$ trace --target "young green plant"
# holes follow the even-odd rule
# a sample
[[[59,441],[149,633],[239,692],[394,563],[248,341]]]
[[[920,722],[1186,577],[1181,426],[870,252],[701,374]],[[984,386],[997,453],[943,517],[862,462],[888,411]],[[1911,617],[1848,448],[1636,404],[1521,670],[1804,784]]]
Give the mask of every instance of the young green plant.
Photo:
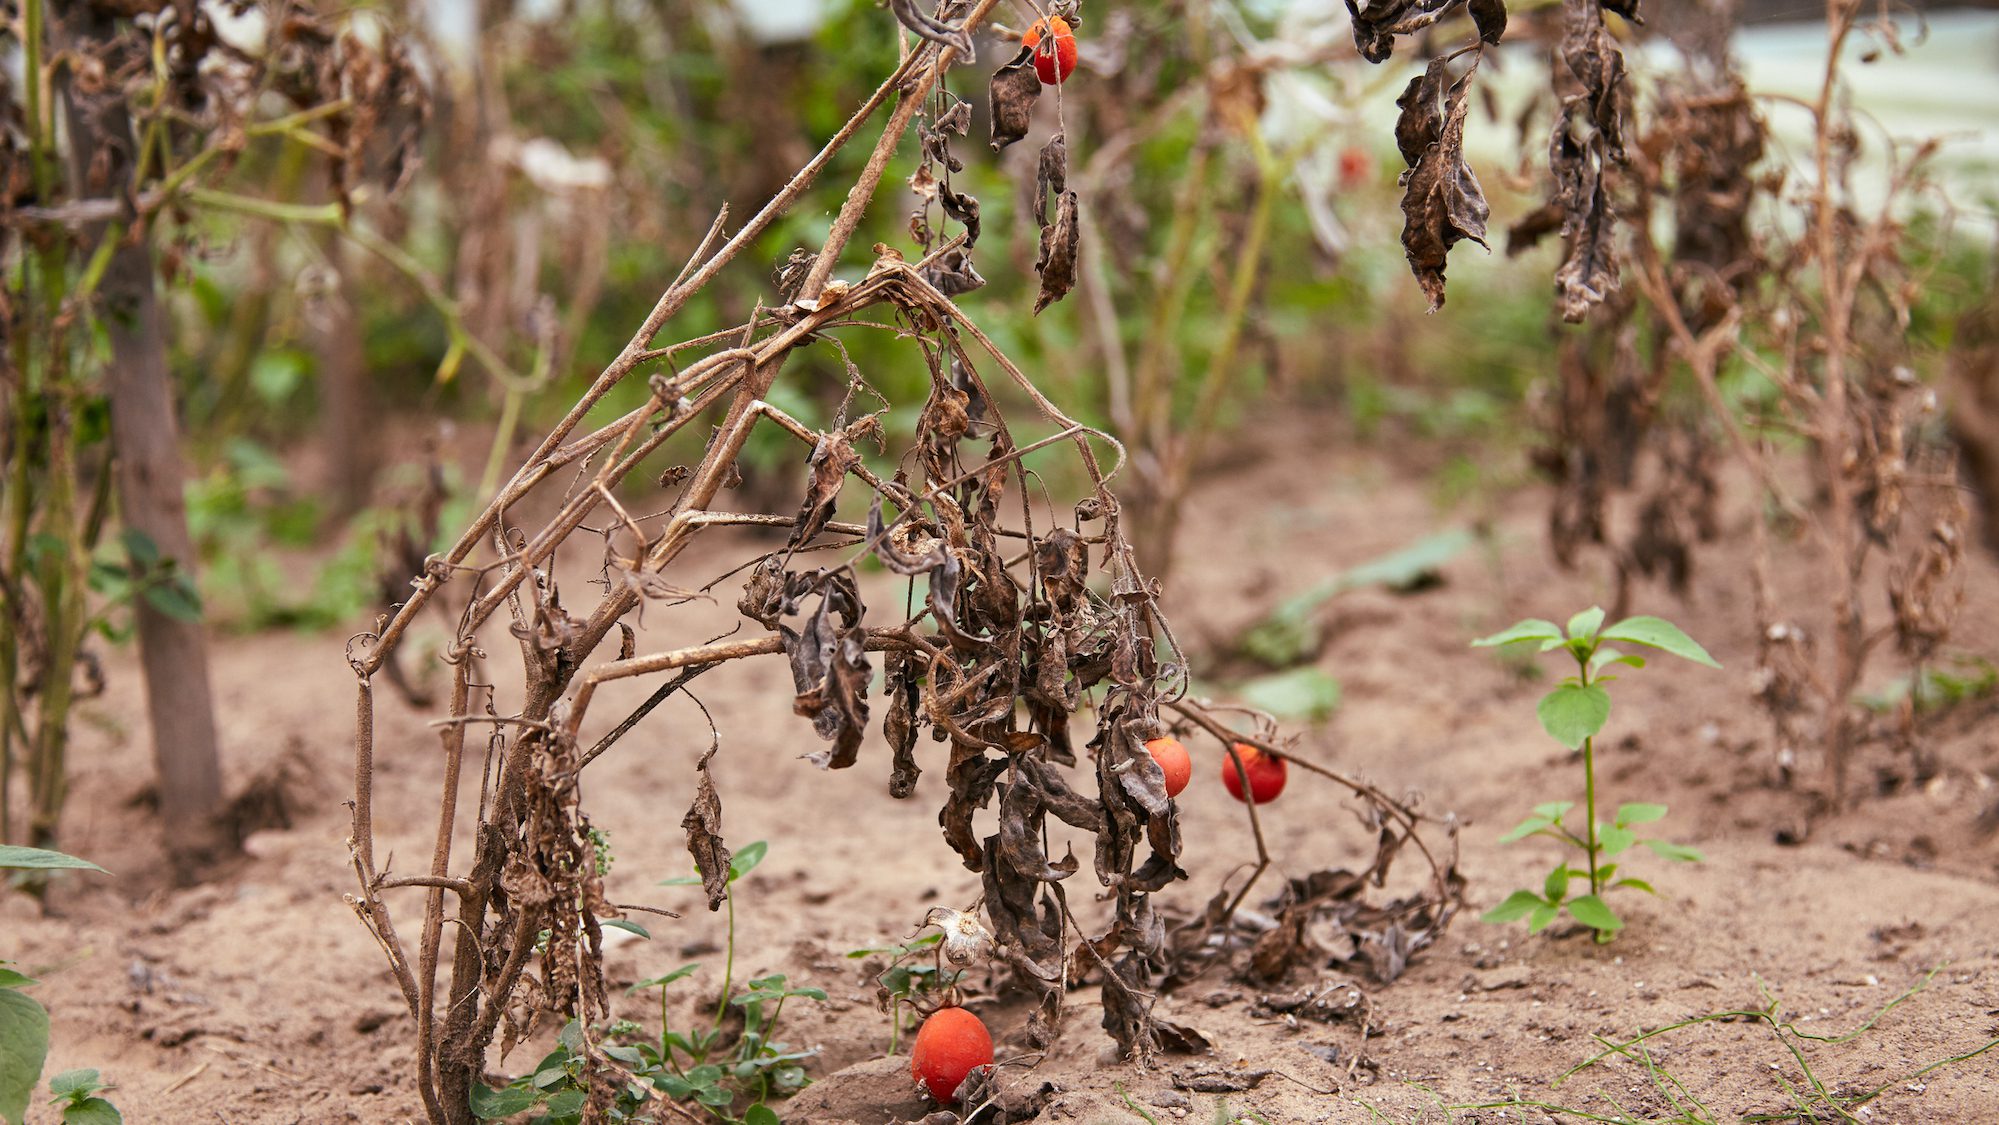
[[[661,1028],[657,1041],[610,1042],[637,1038],[638,1025],[623,1020],[605,1030],[601,1052],[632,1077],[616,1095],[608,1119],[615,1122],[653,1121],[643,1110],[656,1096],[696,1105],[722,1125],[778,1125],[781,1119],[768,1102],[794,1094],[808,1083],[802,1064],[814,1051],[792,1051],[774,1037],[786,999],[794,997],[825,1001],[822,989],[792,987],[782,973],[749,980],[745,991],[732,994],[735,941],[734,888],[766,855],[767,845],[760,840],[738,850],[730,861],[727,879],[727,942],[721,1000],[708,1026],[675,1033],[670,1026],[667,987],[701,970],[698,962],[632,985],[627,993],[659,989]],[[573,1020],[562,1030],[554,1049],[527,1074],[498,1090],[475,1086],[471,1109],[482,1120],[498,1120],[535,1110],[529,1125],[579,1125],[588,1099],[590,1071],[581,1025]],[[744,1027],[731,1046],[722,1048],[724,1020],[731,1006],[741,1010]],[[593,832],[601,865],[608,866],[608,846]],[[664,880],[662,885],[701,885],[697,876]]]
[[[945,935],[938,933],[919,937],[910,941],[890,946],[872,947],[849,951],[846,955],[850,960],[882,955],[890,957],[888,967],[876,975],[879,1004],[891,1014],[891,1031],[887,1049],[890,1056],[896,1053],[905,1024],[911,1021],[913,1004],[920,1000],[927,1003],[956,981],[958,972],[945,973],[937,956]],[[933,964],[922,964],[921,956],[930,956]]]
[[[1625,924],[1602,898],[1609,889],[1626,888],[1655,893],[1646,880],[1619,875],[1620,863],[1606,861],[1641,843],[1661,857],[1676,861],[1699,861],[1701,855],[1690,847],[1638,835],[1637,826],[1662,820],[1668,808],[1660,803],[1621,804],[1609,824],[1598,820],[1594,741],[1609,718],[1611,703],[1606,685],[1617,678],[1607,671],[1620,665],[1642,669],[1645,659],[1610,646],[1612,642],[1643,645],[1716,669],[1721,666],[1698,644],[1677,627],[1659,617],[1637,616],[1603,627],[1604,611],[1596,606],[1572,616],[1565,629],[1543,619],[1526,619],[1499,633],[1472,642],[1479,647],[1537,643],[1541,653],[1562,649],[1576,662],[1577,671],[1541,698],[1537,713],[1545,731],[1568,748],[1580,750],[1584,777],[1582,825],[1564,822],[1576,802],[1562,801],[1536,805],[1531,816],[1501,838],[1502,843],[1543,835],[1582,851],[1586,865],[1580,870],[1565,859],[1550,871],[1540,892],[1519,889],[1482,918],[1498,924],[1525,918],[1531,932],[1539,932],[1564,912],[1591,929],[1599,943],[1610,941]],[[1570,896],[1578,879],[1587,879],[1587,892]]]
[[[0,960],[0,1125],[22,1125],[47,1056],[50,1026],[47,1009],[22,991],[39,983]],[[117,1125],[122,1119],[116,1107],[98,1094],[110,1088],[100,1081],[97,1070],[78,1069],[61,1072],[50,1080],[51,1104],[62,1106],[62,1125]],[[0,844],[0,870],[44,875],[61,870],[105,871],[93,863],[57,851]]]

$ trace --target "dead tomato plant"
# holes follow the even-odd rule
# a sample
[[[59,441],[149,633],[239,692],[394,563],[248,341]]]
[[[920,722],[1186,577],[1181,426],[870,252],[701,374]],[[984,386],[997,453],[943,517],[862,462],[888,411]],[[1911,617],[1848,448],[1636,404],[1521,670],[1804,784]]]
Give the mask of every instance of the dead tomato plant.
[[[1153,1000],[1184,958],[1152,896],[1183,877],[1177,812],[1146,743],[1175,721],[1291,760],[1348,788],[1377,841],[1372,861],[1287,907],[1287,927],[1337,912],[1352,942],[1372,940],[1383,980],[1443,930],[1462,895],[1453,856],[1424,842],[1411,804],[1299,758],[1266,727],[1240,735],[1184,694],[1186,673],[1152,581],[1137,567],[1110,482],[1124,463],[1120,444],[1064,414],[948,294],[969,277],[977,214],[949,186],[950,137],[963,129],[962,103],[936,90],[997,0],[914,18],[912,5],[894,6],[912,39],[891,75],[774,199],[725,242],[723,215],[624,347],[444,553],[426,558],[405,602],[348,647],[357,689],[352,905],[380,943],[415,1024],[416,1086],[432,1122],[468,1123],[493,1039],[510,1048],[546,1017],[570,1027],[584,1120],[608,1120],[629,1079],[598,1027],[610,1010],[602,966],[602,927],[634,909],[608,900],[585,799],[584,772],[659,705],[705,672],[738,659],[782,655],[795,680],[791,706],[827,745],[810,760],[825,770],[855,766],[878,704],[892,798],[912,795],[920,736],[949,745],[942,835],[984,885],[978,905],[993,957],[1038,1002],[1020,1037],[1039,1047],[1056,1035],[1069,987],[1100,985],[1106,1029],[1135,1063],[1184,1038],[1152,1015]],[[375,684],[425,607],[448,597],[461,606],[449,651],[448,713],[437,721],[444,768],[428,868],[403,875],[377,859]],[[807,192],[835,154],[893,101],[872,153],[819,251],[796,253],[779,273],[780,299],[733,329],[659,347],[653,341],[688,301]],[[917,193],[964,229],[927,238],[917,260],[882,246],[861,278],[834,278],[834,267],[905,134],[926,110]],[[891,333],[929,374],[913,441],[877,473],[862,451],[885,448],[884,401],[838,343],[847,332]],[[718,509],[751,433],[763,427],[795,438],[810,473],[795,514]],[[639,620],[740,578],[739,613],[758,632],[641,653]],[[770,391],[794,352],[831,347],[847,372],[847,395],[832,426],[815,431],[771,403]],[[723,737],[711,719],[683,827],[711,910],[730,894],[721,797],[707,768]],[[697,585],[673,570],[704,530],[746,526],[787,530],[785,542]],[[1101,928],[1074,912],[1065,884],[1083,862],[1044,843],[1050,817],[1092,837],[1091,866],[1111,905]],[[1037,162],[1058,217],[1041,227],[1043,298],[1076,236],[1059,144]],[[1432,864],[1424,888],[1379,908],[1365,900],[1412,841]],[[1087,482],[1074,506],[1059,510],[1027,458],[1063,449]],[[584,555],[601,566],[604,592],[593,607],[571,609],[556,579],[560,565]],[[910,589],[902,615],[870,606],[859,566],[870,556]],[[591,711],[607,684],[654,680],[652,695],[613,726]],[[617,385],[640,378],[651,393],[642,405],[590,431],[583,420]],[[662,468],[669,441],[718,417],[696,464]],[[487,669],[501,628],[519,649],[518,695]],[[1248,883],[1202,916],[1208,929],[1227,925]],[[1043,435],[1027,440],[1002,410],[1023,401]],[[866,522],[838,520],[843,496],[865,489]],[[413,937],[392,902],[407,893],[422,903]],[[635,515],[631,497],[666,490],[664,511]],[[973,815],[997,804],[998,831],[981,836]],[[871,698],[875,659],[882,661],[881,700]],[[1258,874],[1270,865],[1258,831]]]
[[[1960,599],[1965,514],[1954,467],[1908,326],[1924,287],[1920,238],[1909,222],[1924,207],[1950,212],[1927,172],[1937,143],[1888,137],[1853,108],[1843,76],[1855,40],[1871,36],[1875,52],[1903,49],[1890,5],[1828,0],[1827,60],[1816,96],[1804,99],[1752,94],[1728,48],[1737,5],[1721,0],[1675,12],[1671,34],[1686,65],[1661,81],[1629,148],[1607,146],[1589,165],[1606,213],[1625,217],[1614,237],[1554,206],[1573,195],[1558,160],[1550,207],[1515,226],[1508,244],[1515,251],[1559,229],[1567,246],[1558,282],[1564,319],[1584,319],[1582,331],[1563,334],[1557,380],[1546,399],[1550,441],[1539,460],[1557,484],[1549,531],[1557,557],[1569,565],[1586,545],[1606,550],[1615,568],[1620,612],[1636,578],[1660,577],[1685,594],[1699,544],[1717,537],[1724,457],[1745,472],[1758,493],[1752,580],[1759,634],[1756,695],[1773,722],[1777,777],[1785,783],[1809,756],[1825,762],[1825,805],[1836,809],[1851,796],[1854,755],[1869,736],[1857,699],[1877,652],[1891,641],[1918,683],[1948,637]],[[1806,611],[1776,580],[1777,549],[1799,539],[1823,569],[1811,596],[1825,607]],[[1631,288],[1587,287],[1605,298],[1590,311],[1563,280],[1571,264],[1587,259],[1629,266]],[[1799,159],[1772,158],[1768,114],[1804,114],[1809,148]],[[1611,496],[1636,492],[1636,518],[1622,534],[1612,526]],[[1886,741],[1913,746],[1913,703]],[[1869,605],[1885,601],[1889,620],[1869,620]]]

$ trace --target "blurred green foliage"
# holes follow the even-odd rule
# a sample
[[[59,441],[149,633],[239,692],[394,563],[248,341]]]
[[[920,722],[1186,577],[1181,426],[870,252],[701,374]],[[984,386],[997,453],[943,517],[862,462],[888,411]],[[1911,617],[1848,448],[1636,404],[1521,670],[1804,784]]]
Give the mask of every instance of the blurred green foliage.
[[[1284,78],[1336,107],[1335,117],[1301,126],[1268,108],[1258,120],[1284,168],[1272,230],[1227,392],[1211,415],[1193,419],[1198,379],[1229,332],[1225,291],[1260,174],[1250,146],[1218,114],[1186,107],[1226,96],[1207,70],[1243,36],[1282,39],[1283,5],[1247,4],[1090,6],[1082,38],[1117,36],[1124,62],[1111,72],[1087,63],[1063,96],[1073,184],[1127,130],[1132,143],[1084,200],[1121,346],[1135,357],[1160,333],[1178,422],[1232,434],[1284,401],[1317,410],[1339,440],[1395,451],[1399,467],[1429,473],[1439,508],[1489,504],[1531,478],[1531,389],[1550,376],[1556,321],[1548,302],[1551,246],[1513,260],[1466,245],[1453,256],[1449,305],[1428,316],[1403,263],[1392,125],[1355,108],[1397,79],[1353,60],[1299,67]],[[896,25],[872,0],[839,2],[810,41],[756,43],[722,0],[561,4],[554,19],[504,18],[484,31],[478,76],[441,69],[424,170],[399,199],[363,206],[354,222],[405,249],[452,294],[480,219],[463,190],[464,169],[499,161],[494,138],[543,139],[609,167],[610,186],[597,195],[561,200],[517,170],[505,175],[502,215],[540,215],[502,237],[540,240],[536,273],[520,285],[545,296],[574,335],[546,383],[526,400],[520,435],[543,433],[641,322],[724,204],[737,230],[838,127],[896,62]],[[502,406],[495,385],[470,372],[442,384],[434,378],[451,342],[443,322],[408,278],[318,232],[250,219],[198,214],[183,227],[174,356],[197,466],[188,501],[204,555],[205,599],[231,625],[325,627],[378,609],[374,560],[396,504],[350,516],[311,486],[324,395],[326,309],[348,301],[386,447],[377,482],[420,469],[418,449],[473,481]],[[1078,419],[1113,425],[1104,343],[1084,289],[1033,317],[1035,221],[1026,206],[1038,136],[996,157],[985,143],[985,77],[1006,51],[986,41],[978,65],[953,71],[948,87],[976,111],[954,184],[980,199],[984,229],[976,262],[988,285],[960,299],[993,339]],[[847,360],[888,400],[888,448],[905,448],[930,379],[916,347],[888,332],[847,330],[794,356],[771,400],[813,427],[827,426],[848,390]],[[774,293],[770,270],[797,247],[817,247],[869,147],[860,142],[836,156],[809,195],[665,327],[662,344],[738,325]],[[1956,315],[1989,284],[1991,252],[1979,239],[1932,240],[1934,218],[1918,217],[1914,242],[1942,242],[1910,333],[1934,353],[1947,344]],[[837,274],[858,277],[877,242],[908,251],[914,143],[906,143]],[[788,437],[760,431],[744,456],[754,498],[790,497],[808,450]],[[270,198],[316,198],[285,151],[250,148],[234,174]],[[601,284],[585,302],[574,271],[583,208],[609,211]],[[1505,169],[1484,169],[1497,229],[1533,205]],[[1185,278],[1162,278],[1172,226],[1190,198],[1196,216]],[[1739,363],[1724,374],[1728,394],[1747,408],[1773,389]],[[1307,165],[1336,153],[1359,169],[1328,192],[1313,187]],[[599,423],[642,403],[647,388],[635,378],[606,398],[591,417]],[[695,425],[659,454],[660,465],[691,462],[708,430]],[[522,363],[527,328],[499,317],[497,350]],[[1161,280],[1188,287],[1183,313],[1161,327]],[[1032,412],[989,371],[1001,407],[1018,426]],[[1339,225],[1346,244],[1328,248],[1307,196]]]

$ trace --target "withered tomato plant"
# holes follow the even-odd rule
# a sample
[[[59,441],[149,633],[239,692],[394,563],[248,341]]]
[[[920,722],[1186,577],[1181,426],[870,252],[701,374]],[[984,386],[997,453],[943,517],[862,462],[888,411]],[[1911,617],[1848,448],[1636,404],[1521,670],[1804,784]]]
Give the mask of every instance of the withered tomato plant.
[[[1307,764],[1271,730],[1230,732],[1184,692],[1188,676],[1153,581],[1137,567],[1111,482],[1125,463],[1121,444],[1064,413],[952,298],[976,286],[977,204],[950,187],[951,142],[970,116],[941,83],[996,0],[980,0],[948,20],[893,6],[919,39],[861,108],[763,209],[726,240],[724,214],[628,342],[445,551],[426,559],[406,601],[348,647],[358,691],[352,846],[357,913],[380,941],[415,1023],[417,1086],[432,1122],[468,1123],[494,1038],[505,1051],[540,1027],[574,1026],[570,1056],[586,1119],[629,1089],[600,1029],[611,1008],[602,965],[603,929],[636,908],[609,900],[585,800],[587,768],[696,677],[738,659],[781,656],[793,677],[790,705],[824,743],[809,761],[823,770],[855,767],[878,720],[891,798],[914,794],[921,736],[946,744],[943,840],[981,881],[977,949],[940,942],[946,960],[986,957],[1034,1001],[1018,1039],[1044,1046],[1057,1035],[1070,988],[1098,986],[1105,1030],[1138,1063],[1195,1037],[1152,1016],[1155,997],[1175,977],[1246,943],[1191,940],[1230,923],[1232,909],[1169,925],[1153,896],[1181,878],[1179,817],[1162,768],[1145,746],[1177,723]],[[447,714],[437,721],[444,767],[427,870],[403,876],[377,860],[374,683],[427,605],[458,605]],[[1313,912],[1338,911],[1385,981],[1444,929],[1462,896],[1452,852],[1422,839],[1423,815],[1365,783],[1310,766],[1357,798],[1377,851],[1358,882],[1296,899],[1285,915],[1298,932]],[[661,346],[654,341],[686,303],[806,193],[837,151],[892,102],[873,150],[819,250],[794,253],[778,272],[777,298],[733,329]],[[834,277],[835,264],[920,112],[915,257],[881,245],[861,277]],[[713,719],[693,729],[701,745],[683,828],[709,910],[728,902],[732,855],[710,762],[728,741]],[[795,440],[808,482],[795,512],[732,511],[718,506],[754,430]],[[888,335],[929,378],[910,441],[890,449],[884,399],[839,343],[845,333]],[[796,352],[830,348],[846,373],[845,396],[831,425],[815,430],[776,405],[771,392]],[[1076,204],[1058,137],[1039,160],[1039,189],[1059,203],[1043,228],[1042,304],[1060,294]],[[735,583],[740,629],[704,642],[640,651],[668,609]],[[690,543],[718,528],[782,531],[709,580],[681,577]],[[1109,905],[1075,910],[1066,887],[1085,861],[1046,846],[1050,817],[1091,839],[1089,865]],[[1432,869],[1413,891],[1379,906],[1364,895],[1410,842]],[[1059,506],[1028,461],[1065,453],[1081,494]],[[597,708],[606,684],[652,681],[652,694],[615,724]],[[603,575],[595,606],[572,608],[557,577],[572,563]],[[616,386],[643,384],[644,402],[591,430],[582,423]],[[887,613],[860,564],[870,557],[908,590]],[[521,677],[495,675],[488,646],[504,639],[518,648]],[[421,898],[416,933],[405,937],[394,899]],[[950,236],[928,224],[934,205],[960,229]],[[984,809],[997,810],[996,832],[974,828]],[[694,463],[669,463],[684,444]]]

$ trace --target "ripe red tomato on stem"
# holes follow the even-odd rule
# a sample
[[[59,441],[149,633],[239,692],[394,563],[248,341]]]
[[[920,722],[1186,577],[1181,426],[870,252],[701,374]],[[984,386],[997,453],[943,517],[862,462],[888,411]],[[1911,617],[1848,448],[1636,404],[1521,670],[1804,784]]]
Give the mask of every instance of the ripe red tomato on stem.
[[[1192,766],[1190,754],[1184,744],[1172,737],[1162,737],[1149,740],[1144,744],[1147,751],[1160,766],[1164,774],[1166,794],[1170,797],[1174,797],[1184,790],[1191,778]]]
[[[911,1052],[911,1073],[914,1080],[926,1088],[937,1102],[947,1104],[955,1102],[958,1089],[972,1069],[992,1062],[994,1057],[992,1040],[986,1027],[976,1015],[961,1007],[945,1007],[932,1013],[918,1030]]]
[[[1034,61],[1037,76],[1044,85],[1055,85],[1067,80],[1077,66],[1077,46],[1072,26],[1064,19],[1052,17],[1037,21],[1024,32],[1023,45],[1035,50]],[[1040,45],[1052,21],[1054,29],[1052,47],[1043,49]]]
[[[1249,780],[1249,793],[1260,806],[1276,799],[1284,789],[1288,776],[1288,765],[1284,759],[1267,754],[1245,743],[1236,743],[1233,747]],[[1232,759],[1225,755],[1222,762],[1222,781],[1228,792],[1238,800],[1245,800],[1241,778]]]

